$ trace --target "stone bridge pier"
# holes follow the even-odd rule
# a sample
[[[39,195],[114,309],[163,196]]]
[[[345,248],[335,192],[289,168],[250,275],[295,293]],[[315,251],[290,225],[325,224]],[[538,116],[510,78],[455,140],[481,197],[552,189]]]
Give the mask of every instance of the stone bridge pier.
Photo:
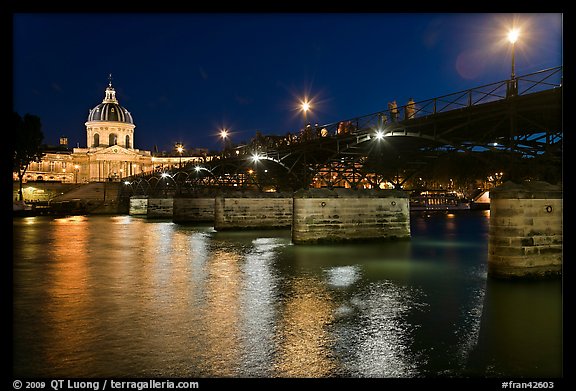
[[[296,192],[293,197],[294,201],[292,231],[292,241],[296,244],[356,241],[365,241],[387,239],[410,239],[409,199],[406,192],[395,190],[310,189]]]
[[[563,215],[562,190],[561,186],[538,181],[527,181],[519,184],[508,182],[490,191],[490,212],[489,235],[488,274],[495,277],[511,278],[520,277],[535,277],[560,276],[562,271]]]

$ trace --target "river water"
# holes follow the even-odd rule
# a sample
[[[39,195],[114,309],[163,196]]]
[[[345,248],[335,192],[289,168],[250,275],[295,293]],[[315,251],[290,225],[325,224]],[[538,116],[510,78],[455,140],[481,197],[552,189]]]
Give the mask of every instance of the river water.
[[[477,378],[514,377],[551,378],[562,377],[562,281],[501,281],[486,277],[489,211],[468,211],[455,213],[411,214],[412,239],[365,244],[327,245],[292,245],[289,230],[217,232],[210,226],[178,225],[170,221],[124,216],[27,217],[13,219],[13,376],[20,377],[351,377],[422,378],[426,377]]]

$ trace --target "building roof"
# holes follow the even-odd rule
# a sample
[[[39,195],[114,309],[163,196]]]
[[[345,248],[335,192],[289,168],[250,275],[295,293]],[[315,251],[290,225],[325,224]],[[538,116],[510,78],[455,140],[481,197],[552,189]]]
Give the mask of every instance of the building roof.
[[[90,110],[87,122],[101,121],[110,122],[118,122],[134,124],[132,116],[128,110],[120,105],[119,104],[115,96],[115,91],[110,81],[105,93],[105,97],[101,103],[92,109]]]

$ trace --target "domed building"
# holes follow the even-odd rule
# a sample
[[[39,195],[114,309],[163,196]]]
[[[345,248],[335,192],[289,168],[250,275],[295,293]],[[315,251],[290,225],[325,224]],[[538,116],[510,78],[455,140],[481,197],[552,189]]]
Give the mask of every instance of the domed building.
[[[115,180],[152,170],[152,157],[150,151],[142,151],[134,148],[134,135],[135,125],[132,116],[128,110],[120,105],[116,97],[116,93],[110,81],[105,91],[105,96],[102,102],[89,111],[89,115],[85,124],[87,137],[87,148],[74,148],[73,153],[78,171],[78,176],[83,181],[92,181]]]
[[[118,181],[130,176],[153,171],[166,169],[189,162],[200,162],[206,159],[207,150],[202,148],[191,149],[187,148],[184,156],[177,152],[157,154],[153,157],[150,151],[135,149],[135,125],[134,120],[130,112],[118,102],[115,91],[110,77],[103,101],[90,110],[85,124],[86,130],[86,148],[68,148],[68,142],[66,137],[61,137],[59,146],[51,147],[46,150],[42,162],[31,162],[24,178],[24,182],[32,181],[74,183],[82,183],[108,181]],[[17,173],[13,173],[13,180],[18,181]]]
[[[98,147],[102,145],[120,145],[125,148],[132,148],[133,145],[134,131],[135,126],[130,112],[119,104],[115,96],[115,91],[110,81],[105,93],[105,97],[101,104],[90,110],[87,122],[85,124],[87,131],[88,147]]]

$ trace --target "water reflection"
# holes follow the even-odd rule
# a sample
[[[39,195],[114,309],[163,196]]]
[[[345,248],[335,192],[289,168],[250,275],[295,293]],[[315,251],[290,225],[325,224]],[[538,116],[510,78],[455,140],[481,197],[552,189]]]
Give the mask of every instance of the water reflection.
[[[87,353],[91,348],[91,334],[97,331],[89,312],[95,297],[86,294],[90,282],[87,250],[89,238],[88,232],[89,228],[85,216],[54,220],[50,232],[53,236],[53,245],[48,248],[46,259],[54,262],[49,269],[48,281],[46,288],[48,306],[40,309],[41,313],[40,317],[42,326],[48,331],[46,341],[50,344],[50,348],[43,351],[43,358],[48,365],[63,372],[72,371],[80,364],[90,368],[92,363],[92,357]],[[70,318],[70,314],[77,315]]]
[[[241,341],[239,330],[240,306],[241,271],[239,263],[241,257],[234,252],[220,250],[214,252],[209,261],[209,271],[206,284],[206,305],[202,308],[201,323],[192,327],[200,327],[204,338],[200,342],[202,347],[196,350],[202,359],[200,363],[200,374],[210,376],[221,377],[238,375],[236,368],[240,358],[239,345]]]
[[[330,376],[335,370],[337,364],[331,353],[331,348],[334,342],[328,331],[328,324],[332,322],[334,310],[332,300],[324,284],[319,280],[311,276],[304,276],[290,281],[288,294],[279,321],[279,348],[278,357],[275,367],[278,377],[321,377]]]
[[[505,281],[488,278],[478,344],[471,355],[468,370],[472,373],[493,377],[509,376],[514,377],[562,377],[562,311],[560,298],[561,288],[558,280],[540,281]]]
[[[279,297],[279,279],[274,268],[278,248],[284,246],[283,240],[276,238],[257,238],[252,241],[252,247],[245,256],[245,260],[242,270],[244,277],[241,300],[242,304],[242,342],[243,350],[242,365],[242,376],[251,377],[269,377],[275,375],[270,365],[273,360],[276,349],[275,342],[275,329]]]
[[[486,273],[488,214],[413,215],[411,240],[351,245],[291,245],[289,231],[216,232],[210,227],[181,226],[168,221],[154,221],[126,216],[77,217],[64,219],[36,218],[14,220],[14,375],[19,376],[60,377],[139,377],[322,377],[535,376],[544,377],[561,375],[561,282],[515,283],[488,280]]]
[[[410,349],[413,337],[413,328],[417,326],[408,323],[405,315],[413,309],[414,295],[410,290],[389,281],[370,283],[366,288],[350,296],[347,302],[340,305],[351,310],[339,312],[340,316],[333,330],[339,343],[338,350],[341,361],[346,364],[342,367],[343,375],[358,377],[412,377],[418,375],[417,364],[421,361]]]

